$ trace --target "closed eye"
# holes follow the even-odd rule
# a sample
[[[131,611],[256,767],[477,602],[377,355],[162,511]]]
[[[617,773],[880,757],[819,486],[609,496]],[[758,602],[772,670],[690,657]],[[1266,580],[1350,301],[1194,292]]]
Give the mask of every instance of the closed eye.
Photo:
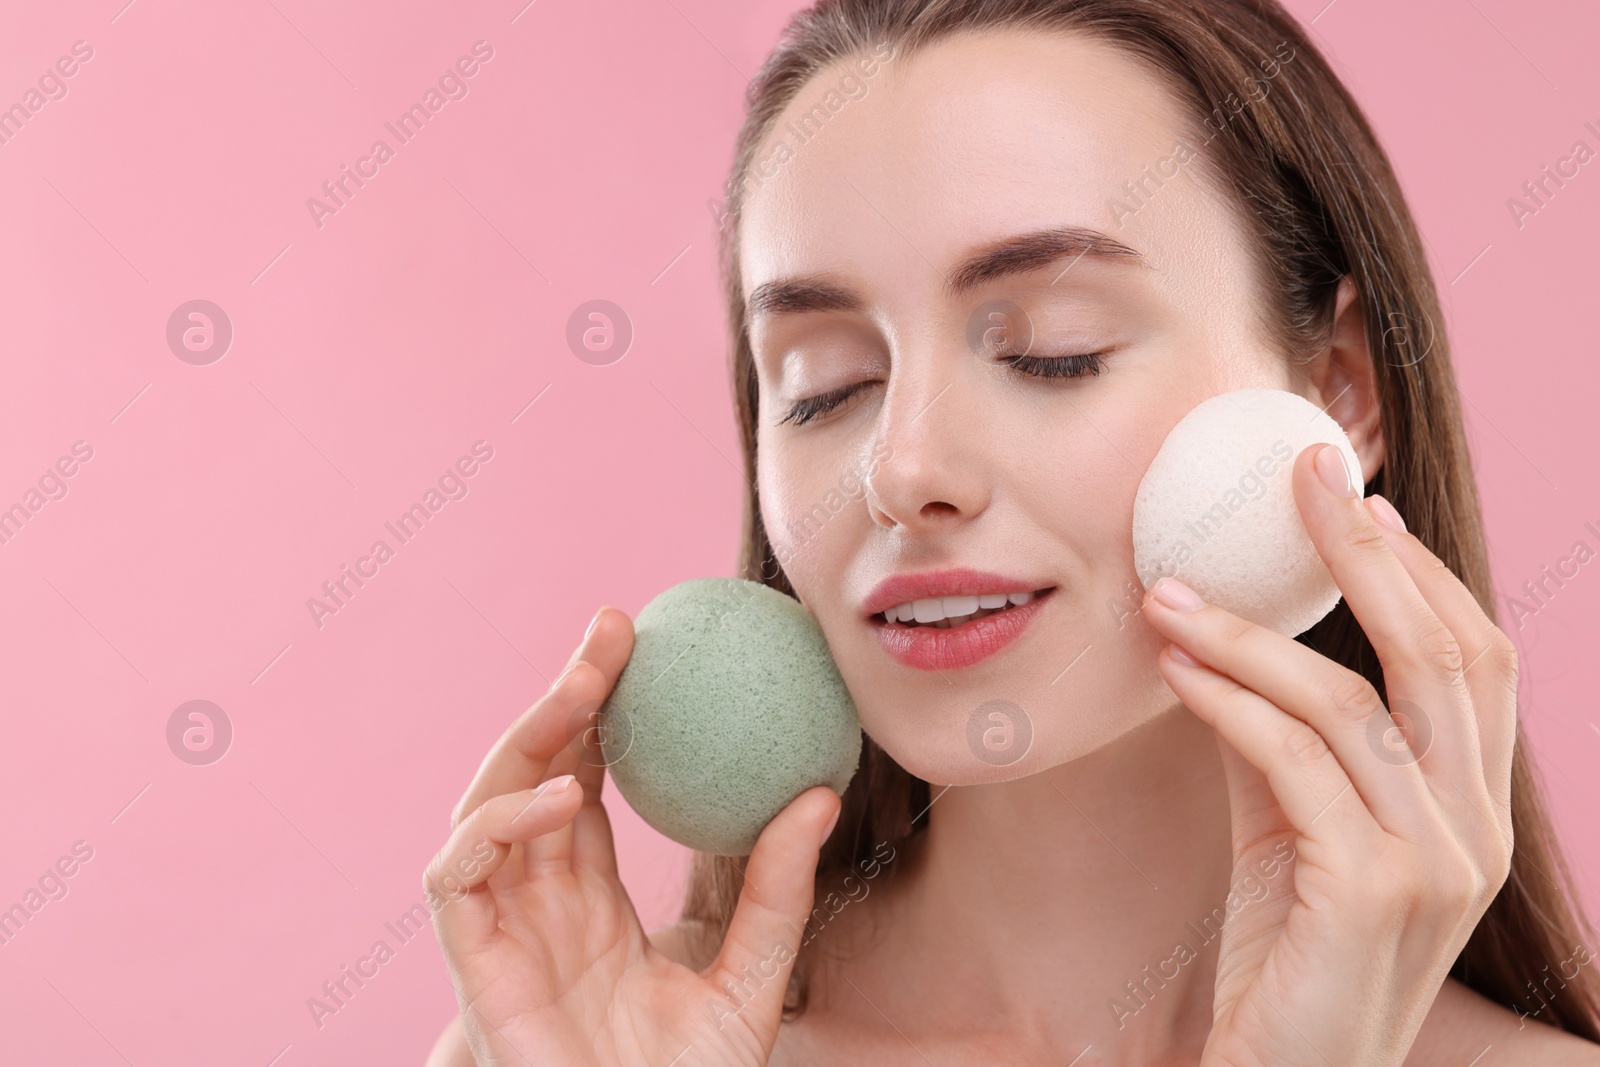
[[[841,406],[855,393],[871,382],[860,382],[798,401],[778,425],[793,421],[797,425],[802,425]]]
[[[1011,367],[1019,372],[1030,376],[1046,378],[1066,377],[1071,378],[1100,374],[1105,367],[1104,353],[1092,353],[1055,357],[1038,357],[1030,355],[999,353],[995,361]]]
[[[1105,353],[1091,353],[1052,357],[1042,357],[1025,354],[1009,354],[1001,352],[995,357],[996,361],[1028,376],[1043,378],[1076,378],[1100,374],[1105,368]],[[796,402],[778,425],[792,422],[798,426],[831,412],[840,407],[870,382],[860,382],[846,386]]]

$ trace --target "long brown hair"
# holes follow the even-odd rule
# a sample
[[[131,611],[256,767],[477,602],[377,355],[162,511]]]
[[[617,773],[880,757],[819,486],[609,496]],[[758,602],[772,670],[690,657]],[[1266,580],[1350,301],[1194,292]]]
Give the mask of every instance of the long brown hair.
[[[743,576],[794,595],[763,524],[754,486],[758,389],[746,323],[738,250],[742,198],[757,149],[781,112],[819,69],[890,47],[897,62],[939,38],[993,28],[1091,34],[1154,69],[1189,112],[1206,175],[1253,224],[1248,227],[1267,288],[1268,333],[1296,363],[1327,348],[1336,284],[1348,275],[1360,294],[1381,407],[1385,462],[1365,489],[1391,500],[1411,530],[1463,581],[1492,620],[1495,616],[1480,508],[1442,316],[1420,239],[1389,163],[1363,113],[1294,20],[1273,0],[822,0],[793,17],[748,90],[746,117],[736,142],[722,235],[721,259],[733,341],[732,376],[747,479],[741,566]],[[1563,966],[1595,948],[1528,761],[1519,722],[1511,779],[1516,849],[1509,876],[1451,969],[1452,976],[1494,1002],[1600,1043],[1600,992],[1590,970],[1567,976]],[[876,873],[885,853],[926,825],[931,788],[865,737],[861,761],[818,867],[817,901],[851,871]],[[721,943],[742,887],[745,859],[697,851],[681,919],[705,941]],[[1297,639],[1364,676],[1384,695],[1382,669],[1362,629],[1342,599],[1332,613]],[[788,992],[786,1019],[804,1011],[816,950],[802,943]]]

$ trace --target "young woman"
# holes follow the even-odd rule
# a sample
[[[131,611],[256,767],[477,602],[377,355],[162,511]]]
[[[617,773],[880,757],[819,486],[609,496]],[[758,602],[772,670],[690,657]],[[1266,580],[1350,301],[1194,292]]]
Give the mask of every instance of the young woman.
[[[796,17],[752,86],[730,184],[725,253],[736,400],[749,480],[743,574],[797,597],[817,618],[857,704],[866,737],[861,767],[841,801],[825,786],[805,791],[769,824],[749,858],[698,854],[682,923],[647,937],[617,877],[598,760],[582,726],[629,658],[633,631],[625,613],[602,607],[559,681],[496,745],[455,811],[455,830],[425,876],[462,1012],[435,1048],[432,1064],[824,1064],[1589,1065],[1600,1064],[1593,930],[1582,919],[1517,733],[1515,651],[1494,620],[1477,497],[1442,320],[1420,241],[1391,169],[1359,109],[1291,18],[1270,0],[826,0]],[[1282,473],[1344,598],[1332,614],[1294,640],[1243,621],[1168,579],[1146,595],[1133,569],[1130,522],[1138,481],[1170,428],[1206,397],[1249,386],[1293,390],[1338,419],[1361,459],[1358,475],[1322,446],[1304,449]],[[942,611],[904,620],[899,605],[937,598]]]

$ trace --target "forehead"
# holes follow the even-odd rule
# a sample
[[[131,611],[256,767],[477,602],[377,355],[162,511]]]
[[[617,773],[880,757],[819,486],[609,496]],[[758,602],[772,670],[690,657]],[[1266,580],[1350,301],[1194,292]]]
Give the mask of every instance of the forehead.
[[[1099,40],[1071,33],[1006,30],[944,38],[912,56],[893,54],[868,74],[849,59],[818,71],[780,115],[755,152],[747,183],[740,244],[743,291],[779,277],[840,272],[876,277],[905,277],[905,271],[946,270],[973,247],[1019,232],[1071,225],[1094,228],[1139,249],[1158,271],[1177,261],[1195,264],[1211,259],[1219,205],[1198,178],[1198,156],[1181,166],[1175,156],[1180,140],[1190,152],[1202,147],[1191,120],[1151,68]],[[1147,176],[1158,169],[1178,176],[1153,182]]]

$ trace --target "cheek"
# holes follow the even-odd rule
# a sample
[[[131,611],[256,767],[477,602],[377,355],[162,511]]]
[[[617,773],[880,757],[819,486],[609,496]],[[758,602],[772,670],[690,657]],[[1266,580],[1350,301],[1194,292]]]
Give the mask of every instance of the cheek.
[[[1016,449],[1009,461],[1007,477],[1022,498],[1032,523],[1058,540],[1069,554],[1066,565],[1074,571],[1083,568],[1086,578],[1131,568],[1133,508],[1142,478],[1170,427],[1193,405],[1181,399],[1129,389],[1114,392],[1109,388],[1092,400],[1026,429],[1027,446]]]
[[[769,540],[778,554],[787,560],[795,555],[799,546],[793,532],[796,526],[795,517],[802,510],[801,502],[809,493],[809,475],[803,464],[796,464],[790,452],[780,444],[764,438],[757,444],[756,485],[763,523]]]
[[[859,519],[864,505],[854,480],[834,458],[816,454],[817,450],[795,448],[792,443],[768,439],[758,443],[757,484],[763,523],[777,558],[802,601],[811,606],[830,596],[829,582],[837,584],[837,576],[845,570],[847,547],[846,529]]]

